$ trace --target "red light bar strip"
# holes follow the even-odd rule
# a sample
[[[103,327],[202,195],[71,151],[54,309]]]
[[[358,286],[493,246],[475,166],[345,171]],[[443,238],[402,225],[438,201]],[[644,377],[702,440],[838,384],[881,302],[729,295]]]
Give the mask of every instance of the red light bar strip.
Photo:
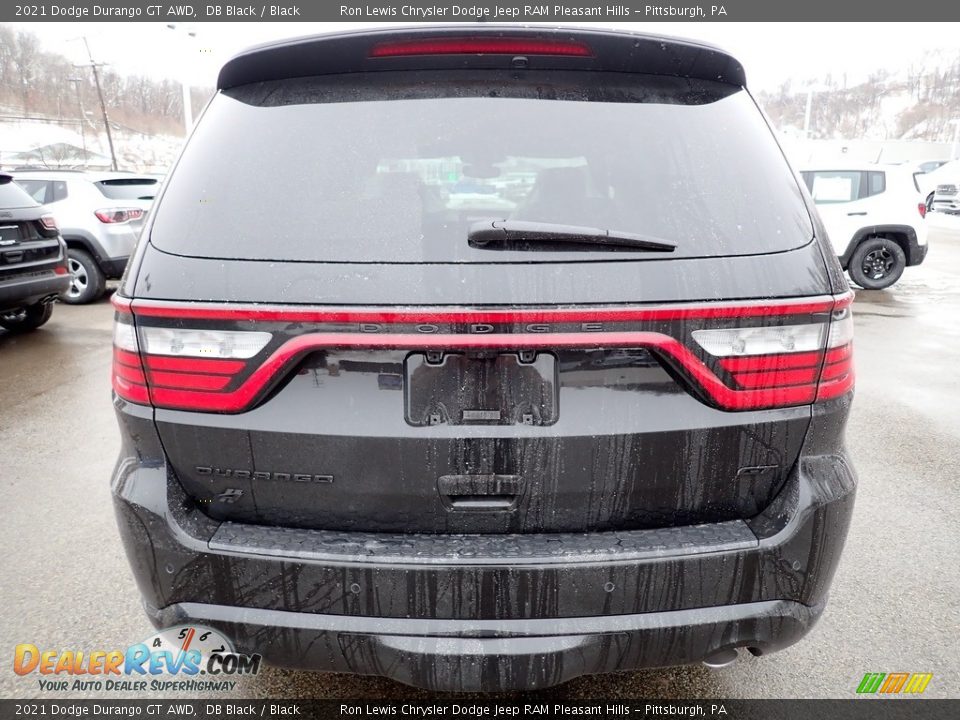
[[[853,371],[852,362],[846,361],[825,366],[821,374],[821,381],[823,382],[836,379],[848,374]]]
[[[152,387],[150,391],[155,404],[165,408],[196,409],[212,412],[239,412],[249,407],[257,397],[284,369],[309,352],[324,349],[345,347],[353,349],[528,349],[628,347],[645,347],[658,352],[679,366],[723,409],[739,410],[807,403],[814,401],[817,387],[809,385],[753,390],[735,390],[728,387],[683,344],[671,337],[656,332],[598,332],[594,333],[529,334],[525,333],[486,335],[375,335],[359,333],[319,333],[303,335],[290,340],[279,348],[237,389],[223,393]]]
[[[111,303],[117,312],[129,314],[131,313],[131,307],[132,299],[122,296],[115,292],[111,297]]]
[[[720,359],[720,364],[723,369],[732,372],[748,372],[771,371],[799,368],[818,367],[824,358],[821,351],[786,354],[730,357]]]
[[[829,364],[841,361],[847,359],[852,354],[852,345],[848,343],[828,351],[826,355],[825,361]]]
[[[139,369],[142,369],[139,355],[129,351],[114,347],[114,358],[117,363],[132,367]]]
[[[185,319],[238,320],[272,322],[343,322],[396,324],[401,323],[511,323],[608,321],[617,322],[660,320],[732,318],[797,315],[828,312],[848,303],[845,297],[820,296],[816,298],[773,300],[733,303],[703,303],[640,307],[601,307],[566,309],[539,308],[504,310],[427,309],[381,310],[316,308],[238,304],[219,304],[134,300],[130,305],[134,313],[141,316]]]
[[[176,372],[165,372],[149,371],[149,383],[151,387],[158,386],[187,389],[208,390],[221,390],[227,386],[231,380],[232,376],[182,373]]]
[[[113,388],[117,395],[125,400],[139,404],[146,405],[150,405],[150,400],[147,389],[143,384],[132,383],[114,372],[112,379]]]
[[[817,401],[821,401],[836,398],[841,396],[853,389],[855,381],[855,374],[852,366],[848,374],[838,379],[820,383],[817,392]]]
[[[581,57],[593,57],[593,52],[586,44],[574,41],[561,41],[515,38],[466,38],[443,38],[381,43],[373,46],[369,54],[371,58],[435,55],[464,54],[546,55]]]
[[[855,299],[855,294],[853,290],[850,290],[836,297],[836,303],[833,309],[836,310],[840,310],[851,306]]]
[[[146,382],[143,371],[138,368],[128,366],[123,364],[117,363],[114,368],[114,374],[127,381],[134,384],[144,385]]]
[[[238,373],[246,367],[246,363],[241,360],[217,359],[145,355],[146,366],[153,371],[166,371],[221,375],[232,375]]]
[[[779,387],[815,383],[818,367],[811,367],[799,369],[768,372],[744,373],[735,374],[736,381],[743,388],[755,389],[769,387]]]

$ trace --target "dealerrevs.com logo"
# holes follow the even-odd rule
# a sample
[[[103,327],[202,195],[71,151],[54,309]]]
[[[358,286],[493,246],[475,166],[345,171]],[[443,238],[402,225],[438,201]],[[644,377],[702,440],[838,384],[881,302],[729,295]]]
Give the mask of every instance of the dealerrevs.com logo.
[[[262,656],[237,653],[228,639],[216,630],[191,625],[168,628],[124,650],[41,649],[30,643],[17,644],[14,654],[14,672],[21,676],[38,676],[39,689],[46,691],[111,691],[115,692],[164,691],[232,691],[237,682],[229,678],[258,674]]]

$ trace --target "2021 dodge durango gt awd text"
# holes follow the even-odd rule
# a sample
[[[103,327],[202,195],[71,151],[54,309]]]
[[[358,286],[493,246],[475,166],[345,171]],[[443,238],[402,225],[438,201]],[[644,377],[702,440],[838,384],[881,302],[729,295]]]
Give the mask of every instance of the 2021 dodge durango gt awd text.
[[[740,649],[765,654],[797,642],[822,614],[847,530],[857,484],[842,440],[853,389],[851,294],[813,208],[747,91],[742,66],[720,50],[688,42],[613,32],[473,27],[347,33],[262,46],[230,60],[220,73],[219,87],[159,198],[117,297],[113,383],[123,445],[112,484],[119,526],[147,611],[157,627],[194,623],[215,629],[277,666],[380,675],[438,691],[543,688],[588,673],[732,659]]]

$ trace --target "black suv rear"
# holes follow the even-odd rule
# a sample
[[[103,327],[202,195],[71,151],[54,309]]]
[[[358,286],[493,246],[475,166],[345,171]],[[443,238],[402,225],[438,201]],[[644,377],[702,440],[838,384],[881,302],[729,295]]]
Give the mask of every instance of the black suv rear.
[[[149,614],[157,626],[194,623],[215,628],[275,665],[380,675],[437,690],[496,690],[550,686],[581,674],[734,658],[741,647],[759,655],[797,642],[821,615],[848,527],[856,483],[842,439],[853,389],[851,295],[817,218],[747,90],[740,64],[720,50],[688,42],[613,32],[458,26],[341,34],[265,46],[234,58],[156,205],[116,302],[114,391],[124,444],[112,484],[122,536]]]
[[[52,313],[52,304],[69,283],[65,246],[54,218],[15,183],[10,175],[0,173],[0,327],[12,332],[21,332],[35,329],[48,321]]]

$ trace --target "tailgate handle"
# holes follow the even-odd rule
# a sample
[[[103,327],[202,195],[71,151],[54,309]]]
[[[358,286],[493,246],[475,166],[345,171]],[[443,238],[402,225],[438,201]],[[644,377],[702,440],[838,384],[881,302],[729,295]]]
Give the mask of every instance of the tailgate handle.
[[[23,258],[24,254],[22,250],[18,250],[14,251],[8,251],[3,253],[4,258],[7,263],[12,264],[20,262]]]
[[[445,475],[438,478],[438,490],[445,505],[451,510],[464,511],[507,511],[515,508],[523,489],[521,477],[514,475],[482,474],[467,474],[465,475]]]

